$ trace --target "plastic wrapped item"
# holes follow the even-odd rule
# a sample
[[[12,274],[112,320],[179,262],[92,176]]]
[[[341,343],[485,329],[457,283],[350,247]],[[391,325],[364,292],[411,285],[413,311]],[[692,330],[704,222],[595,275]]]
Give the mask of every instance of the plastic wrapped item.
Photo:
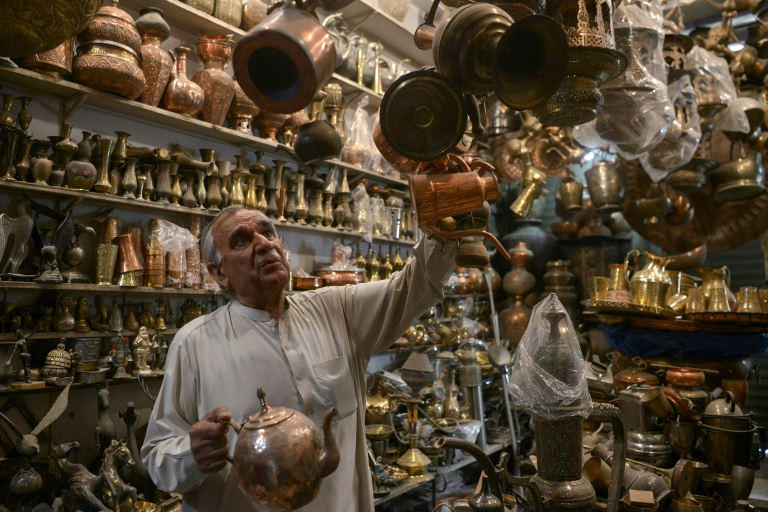
[[[372,228],[373,216],[371,210],[371,200],[363,184],[358,184],[351,194],[353,201],[353,224],[365,241],[372,244]]]
[[[352,247],[343,245],[340,241],[336,240],[333,244],[331,268],[345,268],[354,265],[349,261],[352,254]]]
[[[385,166],[386,161],[378,150],[371,149],[368,160],[365,164],[366,168],[372,171],[382,174],[386,174],[384,164]],[[379,122],[379,112],[378,109],[374,116],[372,116],[368,124],[368,131],[369,137],[368,144],[370,148],[377,148],[373,139],[373,133]]]
[[[198,238],[189,230],[160,218],[157,222],[157,229],[152,231],[146,243],[150,246],[154,240],[163,250],[167,252],[176,252],[188,250],[199,242]]]
[[[592,406],[581,352],[573,325],[567,313],[555,294],[553,292],[534,307],[528,327],[516,351],[516,360],[511,372],[509,393],[530,413],[549,420],[555,420],[577,415],[588,417]]]
[[[370,143],[373,139],[368,125],[369,115],[365,109],[368,105],[368,98],[366,95],[359,103],[353,115],[352,122],[342,152],[342,160],[357,166],[363,166],[368,163],[373,152]]]
[[[749,125],[747,117],[743,110],[734,104],[738,94],[732,80],[728,64],[726,60],[699,46],[695,45],[686,56],[685,69],[694,72],[693,85],[699,105],[710,108],[720,105],[724,107],[714,118],[714,126],[720,130],[745,133],[749,132]]]
[[[669,172],[686,164],[692,159],[697,149],[702,136],[701,125],[698,110],[697,98],[689,78],[687,75],[669,85],[668,89],[671,102],[674,106],[676,116],[669,128],[663,140],[645,155],[640,157],[640,161],[644,170],[654,182],[658,182],[667,176]]]
[[[629,63],[624,73],[601,88],[604,99],[604,105],[593,122],[574,128],[574,136],[578,142],[592,148],[609,146],[624,158],[634,159],[656,146],[664,137],[670,124],[674,118],[674,112],[667,96],[666,69],[663,53],[663,18],[660,2],[653,0],[644,0],[621,4],[614,13],[616,47],[627,56]]]

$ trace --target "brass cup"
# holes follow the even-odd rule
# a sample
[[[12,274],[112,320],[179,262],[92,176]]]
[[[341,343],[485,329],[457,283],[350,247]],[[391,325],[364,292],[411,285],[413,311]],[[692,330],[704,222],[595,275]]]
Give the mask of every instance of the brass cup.
[[[645,404],[654,415],[659,418],[668,418],[672,416],[672,410],[671,405],[661,387],[653,387],[642,395],[641,399],[641,403]]]
[[[704,512],[720,512],[722,505],[722,497],[716,494],[717,498],[713,498],[708,496],[694,494],[693,497],[701,505]]]
[[[707,311],[707,298],[705,297],[703,289],[698,287],[696,287],[689,290],[688,298],[686,308],[686,313],[698,313]]]
[[[118,252],[118,246],[110,243],[103,243],[98,245],[97,250],[97,285],[111,285],[116,267]]]
[[[611,467],[599,457],[595,456],[590,456],[582,466],[582,476],[587,479],[596,491],[607,491],[610,485],[611,477]]]
[[[623,290],[630,291],[630,285],[627,274],[628,274],[628,268],[623,264],[608,264],[609,270],[609,290]]]
[[[665,300],[670,284],[657,281],[638,281],[631,284],[632,301],[637,304],[645,306],[662,308],[665,307]]]
[[[150,502],[144,501],[137,501],[133,506],[131,512],[161,512],[161,507]]]
[[[609,278],[604,276],[593,276],[593,300],[606,300],[606,295],[608,291],[609,287]]]
[[[723,287],[716,287],[711,290],[707,306],[707,312],[731,312],[731,307],[728,298],[727,289]]]
[[[746,286],[740,288],[739,297],[737,305],[737,312],[742,313],[761,313],[761,306],[757,288],[754,286]]]

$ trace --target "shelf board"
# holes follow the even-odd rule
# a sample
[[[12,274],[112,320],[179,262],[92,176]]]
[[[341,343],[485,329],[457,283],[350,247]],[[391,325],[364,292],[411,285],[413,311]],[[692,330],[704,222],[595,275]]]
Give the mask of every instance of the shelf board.
[[[189,208],[183,206],[163,205],[152,201],[134,200],[102,194],[14,181],[0,180],[0,191],[24,193],[32,196],[50,198],[53,193],[58,197],[85,197],[84,203],[118,208],[122,210],[155,211],[165,214],[187,214],[196,215],[213,218],[218,214],[207,209]],[[204,290],[164,288],[105,286],[74,283],[48,284],[6,281],[0,285],[8,289],[62,290],[116,293],[170,295],[212,295],[221,293]],[[283,229],[316,235],[320,234],[335,237],[362,238],[362,234],[355,231],[291,222],[274,222],[278,231]],[[394,243],[406,246],[413,246],[416,242],[412,240],[395,240],[389,237],[373,236],[374,241]]]
[[[67,338],[65,339],[80,338],[102,338],[115,336],[117,332],[109,331],[90,331],[88,332],[44,332],[34,333],[27,337],[27,340],[54,339]],[[150,335],[175,335],[179,328],[177,328],[158,331],[152,328],[147,330]],[[7,344],[15,340],[14,334],[10,333],[0,334],[0,343]],[[128,337],[135,336],[138,331],[131,331],[123,330],[122,335]]]
[[[77,389],[94,388],[99,388],[107,385],[112,386],[129,384],[133,383],[138,385],[138,379],[133,377],[122,379],[107,379],[101,382],[88,384],[75,382],[71,384],[70,392]],[[0,398],[16,396],[55,393],[59,393],[65,388],[57,386],[45,386],[47,387],[32,390],[22,391],[5,390],[0,392]],[[163,375],[155,375],[141,379],[147,382],[159,381],[163,379]]]
[[[401,57],[409,57],[417,67],[434,65],[431,51],[422,51],[415,46],[413,34],[414,30],[409,29],[401,22],[381,11],[375,6],[364,0],[356,0],[340,10],[344,18],[351,27],[357,27],[352,31],[356,33],[362,32],[370,41],[378,41],[382,43],[386,51],[394,53]]]
[[[223,296],[222,292],[216,291],[186,288],[179,289],[173,288],[133,287],[125,287],[114,285],[102,285],[82,283],[42,283],[11,281],[2,281],[0,288],[7,290],[24,290],[41,291],[46,290],[66,292],[91,292],[111,294],[122,294],[158,296],[162,295],[169,296],[185,296],[189,295],[204,296]]]
[[[369,88],[341,75],[334,73],[332,79],[332,81],[338,82],[342,87],[342,91],[347,104],[355,104],[359,98],[365,95],[369,98],[369,106],[378,110],[380,106],[383,96],[375,93]]]
[[[186,134],[191,134],[217,142],[225,142],[244,149],[260,150],[270,155],[285,156],[296,161],[296,155],[290,146],[251,135],[151,106],[92,89],[75,83],[53,79],[35,72],[19,68],[0,68],[0,82],[10,82],[26,89],[69,102],[73,102],[83,97],[84,103],[100,111],[146,122],[162,128]],[[349,169],[355,176],[364,175],[378,181],[393,185],[404,186],[408,184],[403,180],[391,178],[369,170],[335,159],[317,164],[320,168],[336,165]],[[125,206],[132,200],[126,200]]]
[[[205,13],[178,0],[123,0],[121,6],[132,8],[138,11],[146,7],[157,7],[163,11],[163,16],[172,28],[177,28],[189,33],[196,34],[200,32],[208,34],[226,35],[231,34],[236,42],[247,32]]]

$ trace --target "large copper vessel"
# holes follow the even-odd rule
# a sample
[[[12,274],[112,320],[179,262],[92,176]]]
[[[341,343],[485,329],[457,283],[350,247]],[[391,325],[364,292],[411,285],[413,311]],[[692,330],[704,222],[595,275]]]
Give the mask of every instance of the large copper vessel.
[[[69,79],[72,72],[72,64],[74,53],[74,49],[75,37],[71,37],[52,49],[44,52],[37,53],[14,60],[22,68],[29,69],[53,78],[60,79]]]
[[[230,460],[237,469],[242,487],[260,504],[276,511],[291,511],[305,506],[315,499],[319,491],[322,479],[335,471],[339,462],[339,452],[331,428],[331,421],[339,413],[335,408],[328,411],[323,420],[324,437],[310,419],[298,411],[283,407],[269,407],[264,390],[259,387],[257,394],[261,402],[262,411],[249,417],[241,426],[233,421],[228,422],[238,433],[233,456]]]
[[[336,53],[331,36],[313,15],[287,5],[272,12],[238,42],[233,55],[234,73],[243,90],[259,108],[277,113],[291,114],[308,106],[316,94],[328,83],[336,66]]]
[[[233,78],[223,70],[232,55],[232,42],[228,36],[201,34],[197,46],[198,53],[204,65],[204,69],[198,72],[192,77],[192,81],[200,85],[204,93],[204,103],[200,116],[202,120],[221,126],[223,124],[235,93],[235,86]]]
[[[24,2],[0,2],[0,17],[3,21],[3,29],[0,33],[0,55],[11,57],[23,57],[45,52],[54,48],[84,29],[96,12],[101,7],[103,0],[29,0]]]
[[[170,37],[170,27],[164,19],[162,9],[149,7],[140,11],[140,16],[135,23],[142,40],[141,52],[142,66],[146,81],[146,87],[140,98],[140,102],[153,106],[158,106],[170,78],[173,61],[169,54],[161,48],[161,43]]]
[[[139,97],[143,92],[146,84],[140,61],[141,49],[141,39],[131,15],[116,6],[118,0],[113,0],[113,5],[102,7],[83,31],[77,37],[77,54],[73,63],[73,77],[75,81],[84,85],[132,99]]]

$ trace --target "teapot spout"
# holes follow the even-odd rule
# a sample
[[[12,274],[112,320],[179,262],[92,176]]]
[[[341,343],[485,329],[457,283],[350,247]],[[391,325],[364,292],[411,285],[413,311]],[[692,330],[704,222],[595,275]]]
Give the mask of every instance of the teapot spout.
[[[337,469],[340,459],[340,453],[331,428],[331,423],[334,417],[338,415],[338,410],[334,408],[327,412],[323,420],[324,444],[322,451],[319,458],[318,469],[319,476],[323,478],[331,474]]]

